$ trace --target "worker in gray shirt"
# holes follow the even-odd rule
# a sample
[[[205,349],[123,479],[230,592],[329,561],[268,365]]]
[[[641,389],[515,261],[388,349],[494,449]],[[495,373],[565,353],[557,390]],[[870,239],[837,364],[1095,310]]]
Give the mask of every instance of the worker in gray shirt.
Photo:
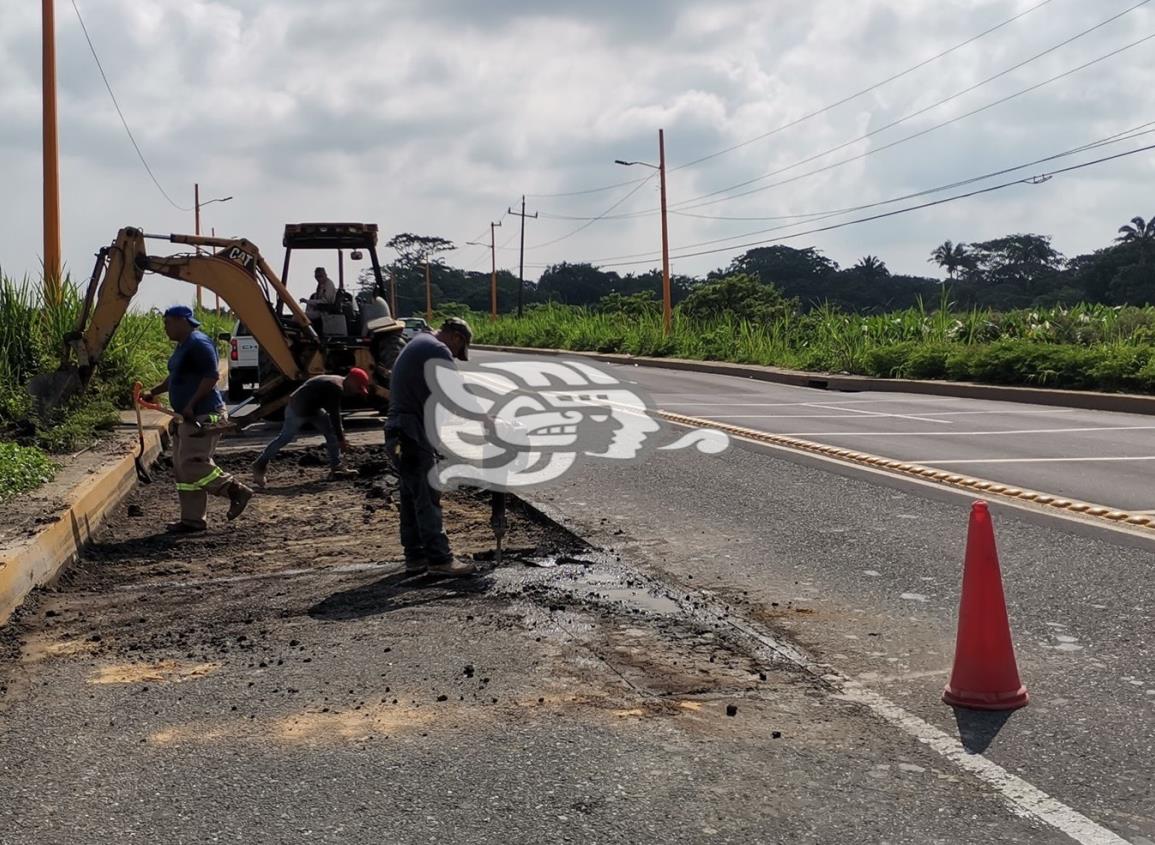
[[[260,456],[251,466],[254,481],[258,487],[265,488],[268,465],[283,447],[295,439],[305,423],[312,423],[324,436],[330,464],[330,479],[345,477],[349,474],[341,468],[341,454],[347,447],[341,419],[342,400],[347,396],[364,396],[368,394],[369,378],[366,371],[354,367],[346,376],[322,375],[310,378],[293,393],[286,408],[282,429],[276,438],[268,444]]]
[[[425,432],[425,405],[432,392],[426,378],[426,363],[435,360],[467,360],[472,331],[467,322],[458,318],[447,319],[436,334],[417,333],[404,347],[393,366],[390,378],[390,405],[385,431],[387,453],[400,478],[400,537],[405,556],[406,571],[415,574],[426,572],[454,577],[469,575],[476,571],[473,563],[454,558],[444,529],[440,493],[431,483],[429,476],[438,457]]]

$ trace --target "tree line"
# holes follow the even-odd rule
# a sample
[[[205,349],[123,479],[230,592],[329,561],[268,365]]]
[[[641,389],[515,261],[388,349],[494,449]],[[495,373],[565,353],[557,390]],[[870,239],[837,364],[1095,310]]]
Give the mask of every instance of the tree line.
[[[944,284],[949,286],[950,299],[961,307],[1001,310],[1080,303],[1115,305],[1155,305],[1155,218],[1136,217],[1119,228],[1115,241],[1093,252],[1068,258],[1055,249],[1049,236],[1023,232],[981,242],[959,243],[948,240],[930,250],[928,261],[946,271],[947,279],[892,273],[882,258],[870,254],[844,268],[817,249],[776,245],[752,249],[702,277],[675,275],[671,280],[673,300],[691,311],[745,310],[748,316],[769,316],[784,308],[806,311],[823,306],[854,313],[882,313],[940,299]],[[399,315],[420,314],[425,311],[425,268],[428,261],[434,306],[442,312],[490,310],[490,274],[452,267],[443,257],[454,245],[441,237],[402,233],[385,244],[398,255],[387,267],[396,279]],[[616,311],[644,310],[658,307],[661,271],[619,274],[584,262],[561,262],[547,267],[537,281],[525,281],[523,295],[525,307],[552,302]],[[501,269],[497,279],[499,311],[507,314],[517,310],[519,281],[516,275]],[[363,273],[362,287],[372,286]]]

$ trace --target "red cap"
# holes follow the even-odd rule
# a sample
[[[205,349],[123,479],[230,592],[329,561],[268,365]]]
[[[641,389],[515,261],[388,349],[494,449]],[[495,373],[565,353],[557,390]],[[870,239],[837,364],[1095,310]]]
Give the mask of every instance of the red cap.
[[[369,376],[362,368],[352,368],[349,372],[346,378],[357,388],[358,393],[366,396],[369,392]]]

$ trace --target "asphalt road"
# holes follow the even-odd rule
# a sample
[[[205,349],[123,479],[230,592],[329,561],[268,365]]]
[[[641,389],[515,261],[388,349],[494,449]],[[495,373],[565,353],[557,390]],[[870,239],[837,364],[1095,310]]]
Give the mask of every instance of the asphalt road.
[[[737,377],[690,373],[657,368],[597,363],[598,367],[640,385],[663,410],[822,443],[954,471],[963,474],[1133,512],[1155,512],[1155,417],[990,401],[871,392],[836,392],[756,381]],[[478,352],[474,356],[481,362],[493,353]]]
[[[939,700],[953,657],[959,583],[972,496],[955,490],[758,444],[736,443],[720,455],[706,456],[689,449],[657,453],[637,464],[594,460],[530,497],[584,536],[608,545],[666,580],[720,597],[744,617],[765,622],[817,661],[877,692],[1131,843],[1155,842],[1155,607],[1155,539],[1054,514],[996,503],[992,505],[1021,674],[1033,697],[1029,708],[995,717],[953,712]],[[607,367],[648,390],[659,408],[933,465],[962,467],[980,477],[1138,511],[1155,507],[1143,442],[1155,428],[1155,418],[877,393],[842,394],[649,368]]]

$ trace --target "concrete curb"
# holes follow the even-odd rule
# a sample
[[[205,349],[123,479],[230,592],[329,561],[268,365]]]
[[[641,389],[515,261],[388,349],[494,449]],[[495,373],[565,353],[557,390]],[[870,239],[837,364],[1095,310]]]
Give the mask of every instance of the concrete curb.
[[[833,391],[882,391],[1054,406],[1125,413],[1155,415],[1155,396],[1037,388],[997,386],[963,382],[876,378],[861,376],[803,372],[756,365],[671,358],[657,358],[615,354],[526,347],[495,346],[474,344],[475,349],[507,353],[532,353],[555,356],[569,356],[609,363],[642,366],[744,378]]]
[[[72,490],[65,508],[56,514],[57,518],[28,540],[4,552],[0,560],[0,625],[4,625],[33,589],[51,582],[64,567],[73,562],[110,511],[118,505],[137,482],[134,465],[137,449],[114,459],[99,471],[85,479]],[[167,417],[157,412],[146,412],[144,416],[145,464],[150,466],[162,451],[162,438],[167,438]]]

